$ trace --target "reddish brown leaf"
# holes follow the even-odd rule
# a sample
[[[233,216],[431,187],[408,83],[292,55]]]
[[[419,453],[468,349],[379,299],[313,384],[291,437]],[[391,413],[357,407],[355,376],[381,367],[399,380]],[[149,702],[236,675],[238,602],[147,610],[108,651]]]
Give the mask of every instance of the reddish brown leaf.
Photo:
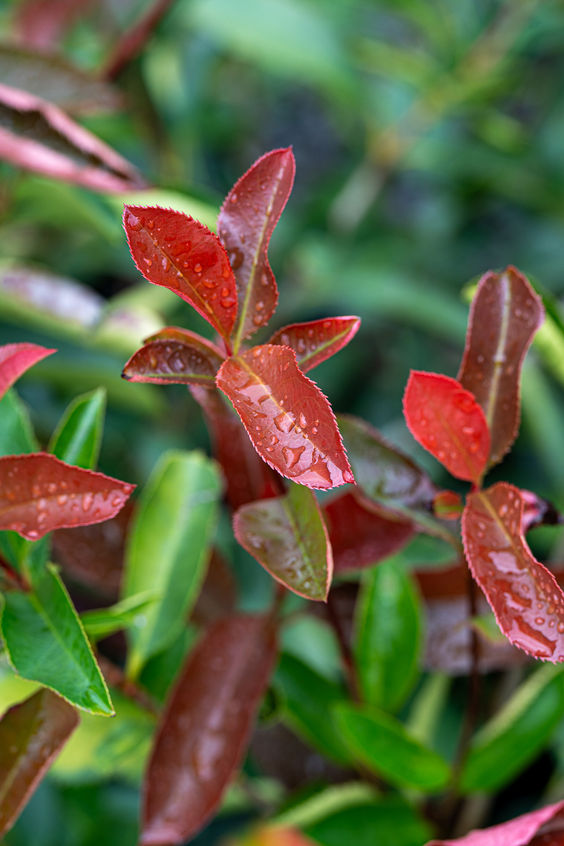
[[[235,510],[246,503],[276,495],[279,491],[275,483],[276,476],[260,457],[252,445],[240,420],[228,406],[218,390],[199,386],[190,386],[190,391],[203,410],[211,434],[215,455],[223,470],[227,485],[227,497],[232,509]]]
[[[144,339],[144,343],[160,340],[173,340],[201,348],[210,358],[219,360],[218,367],[224,360],[225,356],[221,349],[215,343],[195,332],[181,327],[169,326],[161,329],[150,336]]]
[[[330,587],[333,569],[333,559],[326,528],[320,509],[314,494],[306,488],[292,484],[286,496],[250,503],[240,508],[234,516],[233,525],[236,539],[273,577],[293,592],[308,599],[325,601]]]
[[[333,554],[335,573],[370,566],[400,550],[413,536],[413,523],[400,519],[386,518],[360,504],[352,493],[346,492],[325,505],[323,510],[327,523]]]
[[[0,530],[13,530],[31,540],[35,540],[56,529],[87,525],[104,521],[116,515],[135,487],[103,474],[70,465],[45,452],[19,456],[0,457]]]
[[[2,346],[0,346],[0,398],[6,392],[25,371],[44,358],[57,351],[54,349],[49,349],[35,344],[27,343],[15,343]]]
[[[562,817],[564,809],[564,802],[559,802],[536,811],[523,815],[504,823],[486,829],[473,831],[464,837],[455,839],[430,841],[426,846],[559,846],[560,841],[550,834],[548,839],[543,840],[544,832],[549,832],[555,822],[559,829],[562,824]]]
[[[65,32],[81,14],[85,14],[89,7],[93,5],[93,0],[58,0],[57,4],[49,0],[25,0],[18,4],[16,12],[16,26],[21,39],[30,46],[37,47],[57,47],[60,43]]]
[[[481,280],[472,304],[465,350],[458,378],[462,385],[473,394],[484,411],[491,435],[489,465],[497,463],[509,449],[517,434],[520,416],[519,386],[522,362],[536,332],[545,317],[541,299],[533,290],[528,281],[518,270],[511,266],[499,274],[488,272]]]
[[[228,339],[233,328],[237,312],[237,298],[235,278],[226,252],[216,235],[200,223],[184,213],[158,207],[124,206],[124,225],[132,256],[141,274],[151,283],[168,288],[194,307],[224,338]]]
[[[237,351],[241,341],[255,332],[259,327],[267,324],[276,307],[278,296],[276,283],[268,261],[267,250],[272,233],[285,205],[292,188],[295,170],[295,161],[291,148],[272,151],[260,157],[237,182],[227,196],[218,216],[218,234],[229,255],[231,264],[237,280],[238,316],[234,334],[234,347]]]
[[[521,489],[520,491],[524,506],[523,513],[522,531],[525,533],[530,529],[542,525],[555,525],[564,523],[564,518],[562,514],[556,510],[555,506],[547,500],[528,490]]]
[[[239,356],[225,361],[217,375],[217,385],[228,396],[242,420],[256,450],[266,462],[282,475],[308,487],[326,489],[354,481],[331,406],[316,384],[303,374],[297,365],[294,352],[285,346],[264,345],[255,347]]]
[[[298,364],[304,373],[315,367],[335,354],[350,342],[357,332],[360,326],[360,318],[352,316],[345,316],[288,325],[279,330],[272,337],[268,343],[289,346],[295,353]]]
[[[191,618],[199,627],[209,625],[217,620],[234,612],[237,600],[237,585],[233,573],[216,548],[213,548],[202,588],[191,614]]]
[[[490,437],[484,414],[473,395],[452,378],[439,374],[411,371],[404,396],[404,414],[408,428],[415,439],[447,468],[454,477],[478,483],[485,469],[490,449]]]
[[[462,520],[463,539],[467,558],[474,577],[484,592],[494,612],[500,628],[512,643],[534,657],[556,662],[564,660],[564,594],[553,574],[534,558],[523,537],[523,500],[518,489],[506,483],[498,483],[487,490],[474,493],[469,496]]]
[[[218,351],[211,354],[205,343],[187,343],[177,340],[167,339],[165,340],[153,340],[141,347],[129,360],[123,369],[122,376],[131,382],[146,382],[164,384],[199,384],[215,386],[215,375],[224,359]]]
[[[47,689],[41,689],[26,700],[10,708],[0,720],[0,838],[7,832],[72,733],[78,724],[79,720],[76,710],[64,700]]]
[[[27,92],[0,84],[0,114],[2,118],[0,132],[0,157],[17,166],[55,178],[83,185],[97,191],[121,192],[145,186],[143,182],[133,167],[116,152],[87,130],[73,121],[56,106]]]
[[[277,653],[275,627],[270,619],[240,615],[224,619],[211,627],[190,655],[169,700],[162,718],[149,764],[144,787],[142,845],[178,844],[192,837],[212,814],[244,754],[258,706],[266,688]]]

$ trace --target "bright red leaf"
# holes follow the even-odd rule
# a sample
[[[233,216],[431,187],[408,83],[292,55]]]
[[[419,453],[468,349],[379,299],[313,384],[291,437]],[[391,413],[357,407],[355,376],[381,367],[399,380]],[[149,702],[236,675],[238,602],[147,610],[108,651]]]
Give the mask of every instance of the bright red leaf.
[[[219,803],[225,789],[240,763],[245,751],[258,706],[266,688],[277,653],[275,626],[269,618],[240,615],[223,619],[210,628],[190,655],[166,706],[148,767],[144,788],[142,846],[158,846],[178,844],[192,837],[205,823]]]
[[[241,341],[255,332],[258,328],[267,324],[276,307],[278,296],[277,286],[268,261],[267,250],[272,233],[286,203],[292,188],[295,170],[295,161],[291,148],[272,151],[260,157],[237,182],[228,194],[218,216],[218,234],[228,253],[237,282],[238,302],[238,316],[234,336],[234,349],[238,349]]]
[[[3,125],[0,129],[0,158],[24,169],[85,186],[97,191],[121,192],[144,187],[144,183],[134,168],[116,152],[87,130],[73,121],[57,106],[25,91],[0,84],[0,108],[4,115]]]
[[[234,517],[233,523],[235,536],[240,544],[277,580],[295,593],[308,599],[325,601],[330,587],[333,569],[333,558],[326,527],[314,494],[302,486],[292,485],[287,495],[248,504],[239,509]]]
[[[500,628],[512,643],[534,657],[556,662],[564,660],[564,594],[553,574],[534,558],[523,537],[523,500],[519,490],[512,485],[501,482],[486,490],[469,495],[462,519],[463,539],[467,558],[474,577],[484,592],[494,612]]]
[[[44,358],[57,351],[54,349],[50,349],[31,343],[15,343],[6,345],[0,347],[0,397],[4,395],[6,392],[25,371]]]
[[[415,439],[447,468],[452,475],[463,480],[478,482],[485,470],[490,448],[490,437],[484,413],[471,393],[463,388],[456,380],[440,374],[412,371],[404,395],[404,414],[408,428]]]
[[[209,350],[206,344],[199,341],[186,342],[173,339],[151,340],[133,354],[123,369],[122,376],[130,382],[146,382],[162,384],[199,384],[215,386],[215,375],[224,359],[219,350]]]
[[[10,708],[0,720],[0,838],[4,835],[14,823],[19,813],[78,724],[79,720],[76,710],[64,700],[47,689],[41,689],[26,700]]]
[[[225,361],[217,375],[217,385],[228,396],[242,420],[256,450],[266,462],[282,475],[308,487],[326,489],[354,481],[331,406],[316,384],[303,374],[297,365],[294,352],[285,346],[264,345],[255,347],[239,356]]]
[[[116,515],[123,506],[135,487],[103,474],[70,465],[45,452],[19,456],[8,456],[0,458],[0,530],[13,530],[31,540],[35,540],[56,529],[87,525],[104,521]]]
[[[200,223],[182,212],[156,207],[124,206],[124,225],[132,256],[141,274],[151,283],[168,288],[194,307],[224,338],[228,339],[233,328],[237,312],[237,296],[235,278],[226,252],[217,236]]]
[[[269,344],[280,344],[290,347],[295,353],[298,364],[304,373],[315,367],[332,356],[348,344],[357,332],[360,326],[360,318],[352,316],[345,316],[288,325],[277,331],[270,340]]]
[[[507,822],[482,830],[476,830],[461,838],[455,839],[430,841],[426,846],[561,846],[561,834],[564,824],[563,814],[564,810],[564,801],[521,816]],[[554,832],[551,836],[550,831]]]
[[[523,360],[535,333],[544,320],[544,309],[540,297],[535,293],[527,279],[511,265],[500,274],[489,272],[482,277],[472,304],[465,350],[458,378],[462,385],[473,394],[483,410],[491,433],[490,465],[498,462],[509,449],[518,432],[520,413],[519,384]]]
[[[324,506],[323,510],[327,523],[333,554],[335,572],[341,572],[373,565],[401,549],[412,538],[414,530],[411,522],[400,519],[387,518],[363,506],[352,493],[348,492],[335,498]]]

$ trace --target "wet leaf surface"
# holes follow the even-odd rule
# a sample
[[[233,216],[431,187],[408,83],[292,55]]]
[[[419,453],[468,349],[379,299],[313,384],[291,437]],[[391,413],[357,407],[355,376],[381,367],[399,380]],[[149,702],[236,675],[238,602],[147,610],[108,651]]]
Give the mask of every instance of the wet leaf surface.
[[[222,366],[217,376],[217,385],[228,396],[242,420],[256,450],[265,461],[282,475],[308,487],[326,489],[354,481],[331,406],[316,384],[306,377],[297,366],[295,355],[288,347],[263,344],[235,358],[230,358]]]
[[[213,812],[244,754],[259,703],[265,691],[276,656],[276,638],[273,623],[266,618],[239,615],[219,621],[207,631],[188,659],[165,709],[149,764],[144,790],[142,844],[178,844],[191,837],[198,831]]]
[[[323,511],[326,520],[333,553],[335,572],[341,572],[353,569],[360,569],[377,563],[400,549],[412,538],[414,530],[412,523],[401,519],[387,518],[361,504],[352,493],[348,492],[336,497],[324,506]]]
[[[473,831],[461,838],[445,840],[432,840],[426,846],[559,846],[559,840],[544,839],[545,833],[552,826],[557,829],[562,825],[562,818],[564,807],[564,802],[560,802],[518,817],[509,821],[486,829]]]
[[[322,514],[314,494],[306,488],[292,484],[287,495],[244,505],[235,515],[233,523],[235,536],[240,544],[276,579],[297,594],[313,600],[326,600],[331,581],[333,566],[332,552]]]
[[[295,170],[295,161],[291,148],[271,151],[260,157],[237,182],[228,194],[218,216],[218,234],[228,254],[237,282],[238,316],[234,334],[234,345],[237,350],[241,341],[268,323],[277,305],[278,295],[276,283],[267,256],[269,241],[286,203],[292,188]]]
[[[163,384],[199,384],[215,386],[215,375],[223,360],[223,356],[213,355],[203,346],[171,339],[151,341],[139,349],[129,360],[123,369],[122,376],[129,381]]]
[[[7,832],[47,771],[53,760],[58,754],[80,721],[75,709],[49,690],[41,689],[26,700],[10,708],[0,719],[0,838]]]
[[[458,378],[462,385],[473,394],[483,410],[491,433],[490,465],[499,462],[511,446],[518,432],[520,413],[519,385],[523,360],[537,330],[544,320],[544,310],[541,299],[534,291],[525,276],[511,266],[500,274],[488,272],[480,281],[471,309],[465,350]]]
[[[217,236],[204,226],[184,213],[158,207],[126,206],[124,213],[124,225],[132,256],[139,271],[149,282],[169,289],[195,308],[225,339],[229,338],[234,325],[237,312],[237,297],[235,280],[227,254]]]
[[[31,343],[16,343],[0,346],[0,398],[4,395],[9,388],[16,382],[19,377],[35,364],[44,358],[56,352],[56,349],[50,349]]]
[[[484,592],[495,614],[499,626],[512,643],[532,656],[555,662],[564,660],[564,594],[553,574],[534,558],[523,537],[522,529],[523,515],[523,500],[518,489],[508,483],[500,482],[486,490],[471,494],[468,498],[462,521],[463,538],[467,558],[474,577]]]
[[[352,316],[345,316],[288,325],[277,331],[270,340],[269,344],[278,344],[288,346],[295,352],[297,361],[300,368],[304,373],[315,367],[335,354],[350,342],[357,332],[360,326],[360,318]]]
[[[404,414],[408,428],[415,439],[447,468],[452,475],[463,480],[478,482],[484,472],[490,451],[490,438],[484,413],[471,393],[463,388],[455,379],[439,374],[412,371],[404,395]]]
[[[123,506],[135,487],[105,475],[69,465],[46,453],[37,453],[23,456],[8,456],[0,458],[0,529],[15,531],[30,540],[36,540],[54,529],[66,528],[101,522],[115,516]]]

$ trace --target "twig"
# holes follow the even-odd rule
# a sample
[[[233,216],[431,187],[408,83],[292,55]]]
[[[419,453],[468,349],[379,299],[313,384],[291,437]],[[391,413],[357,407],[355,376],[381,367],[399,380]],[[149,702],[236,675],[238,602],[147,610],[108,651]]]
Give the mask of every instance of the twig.
[[[141,51],[159,22],[169,9],[174,0],[156,0],[143,17],[128,31],[122,37],[117,44],[101,73],[101,77],[109,81],[115,80],[125,68]]]

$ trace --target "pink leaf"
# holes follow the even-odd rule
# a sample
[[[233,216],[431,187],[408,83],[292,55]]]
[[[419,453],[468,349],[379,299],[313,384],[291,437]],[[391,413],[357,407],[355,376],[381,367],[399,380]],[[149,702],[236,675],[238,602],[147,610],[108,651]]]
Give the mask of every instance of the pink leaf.
[[[49,690],[41,689],[26,700],[10,708],[0,720],[0,838],[7,832],[78,724],[79,720],[76,710],[64,700]]]
[[[143,182],[133,167],[116,152],[87,130],[73,121],[56,106],[25,91],[0,84],[0,106],[5,114],[4,128],[0,128],[0,157],[19,167],[55,178],[86,186],[96,191],[109,192],[122,192],[145,186]]]
[[[20,376],[31,367],[44,358],[57,351],[54,349],[49,349],[35,344],[27,343],[16,343],[5,345],[0,347],[0,397],[4,395]]]
[[[274,334],[268,343],[288,346],[295,352],[297,361],[300,368],[304,373],[315,367],[335,354],[350,342],[357,332],[360,326],[360,317],[345,316],[288,325]]]
[[[558,832],[564,831],[564,820],[561,815],[564,810],[564,802],[559,802],[536,811],[523,815],[504,823],[486,829],[474,831],[462,838],[445,840],[433,840],[426,846],[560,846],[562,840],[558,838]],[[556,823],[555,836],[546,838],[545,832],[551,832],[553,823]]]
[[[295,161],[291,148],[272,151],[260,157],[237,182],[227,196],[218,216],[218,234],[228,253],[237,282],[238,302],[238,317],[234,335],[234,346],[237,351],[242,340],[251,335],[260,327],[267,324],[276,307],[278,296],[276,283],[268,261],[267,250],[272,233],[285,205],[292,188],[295,170]]]
[[[224,338],[228,339],[233,328],[237,312],[237,297],[235,280],[227,254],[216,235],[200,223],[182,212],[156,207],[124,206],[124,225],[133,259],[142,275],[151,283],[168,288],[194,307]]]
[[[498,483],[486,490],[469,495],[462,519],[463,537],[466,555],[474,577],[484,592],[494,612],[500,628],[513,644],[534,657],[556,662],[564,660],[564,595],[553,574],[534,558],[523,537],[523,500],[518,489],[506,483]]]
[[[103,474],[70,465],[45,452],[19,456],[8,456],[0,458],[0,530],[13,530],[31,540],[35,540],[56,529],[88,525],[109,519],[119,512],[135,487]]]
[[[194,338],[187,342],[173,337],[151,340],[133,354],[123,369],[122,376],[131,382],[145,382],[163,384],[205,384],[215,387],[215,374],[225,358],[217,347],[194,334]]]
[[[373,565],[401,549],[413,536],[413,526],[411,522],[391,516],[387,518],[362,505],[351,492],[347,492],[335,498],[325,505],[323,510],[327,523],[333,554],[335,572],[341,572]]]
[[[491,435],[490,465],[497,463],[509,449],[517,434],[520,416],[519,384],[523,360],[535,333],[544,320],[544,309],[540,297],[535,293],[527,279],[511,265],[501,274],[489,272],[481,279],[472,305],[464,355],[458,378],[462,385],[473,394],[484,411]]]
[[[282,475],[308,487],[326,489],[354,481],[331,406],[318,387],[298,369],[294,352],[285,346],[265,345],[256,347],[239,356],[225,361],[217,375],[217,385],[228,396],[242,420],[256,450],[266,462]]]
[[[463,480],[478,482],[485,470],[490,448],[490,437],[484,413],[471,393],[463,388],[456,380],[440,374],[412,371],[404,395],[404,414],[408,428],[415,439],[447,468],[452,475]]]
[[[333,559],[326,528],[315,496],[309,489],[293,484],[285,496],[251,503],[240,508],[235,515],[233,523],[235,536],[240,544],[277,580],[295,593],[308,599],[326,601],[333,570]]]
[[[162,718],[149,764],[144,788],[142,846],[178,844],[192,837],[204,824],[216,808],[245,751],[258,706],[266,688],[277,653],[275,629],[271,619],[239,615],[223,619],[210,628],[190,655],[171,695]]]
[[[67,30],[81,14],[84,15],[92,4],[94,0],[59,0],[55,4],[50,0],[25,0],[17,5],[16,16],[16,27],[22,40],[30,46],[42,48],[51,47],[58,47]]]

